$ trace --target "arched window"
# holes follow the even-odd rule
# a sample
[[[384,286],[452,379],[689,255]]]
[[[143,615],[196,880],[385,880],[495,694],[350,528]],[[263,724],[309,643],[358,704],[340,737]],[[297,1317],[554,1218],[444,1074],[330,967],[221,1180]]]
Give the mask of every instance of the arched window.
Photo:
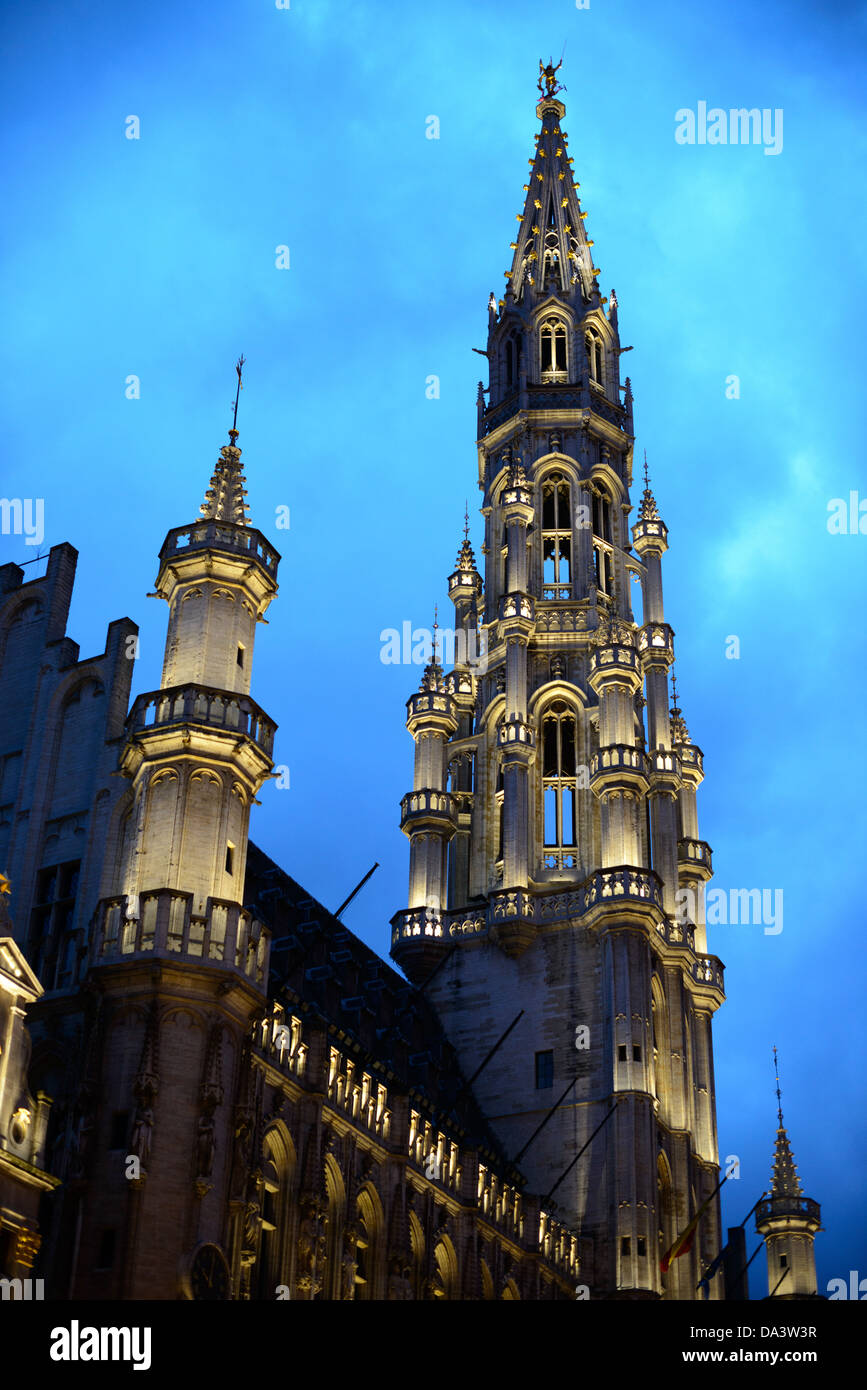
[[[546,383],[555,382],[564,382],[568,381],[567,366],[566,327],[562,320],[552,317],[543,322],[540,329],[540,354],[541,380]]]
[[[596,332],[591,330],[585,335],[585,343],[590,377],[591,381],[604,390],[605,385],[604,370],[604,350],[602,340]]]
[[[607,596],[611,596],[612,590],[612,564],[610,550],[594,542],[594,565],[596,588]]]
[[[511,387],[514,383],[514,346],[512,340],[508,339],[505,345],[505,382],[507,387]]]
[[[577,865],[576,842],[576,718],[563,701],[556,701],[549,706],[542,717],[542,780],[544,867],[554,869],[573,868]]]
[[[495,753],[495,795],[494,799],[497,833],[495,862],[499,864],[503,861],[504,849],[504,773],[502,758],[499,753]],[[501,720],[497,730],[503,726]]]
[[[592,496],[592,527],[594,535],[610,543],[613,539],[612,530],[611,505],[609,498],[604,492],[600,493],[594,492]]]
[[[571,493],[569,484],[559,473],[549,474],[542,484],[542,531],[543,583],[542,598],[547,599],[562,599],[571,597],[572,528]]]

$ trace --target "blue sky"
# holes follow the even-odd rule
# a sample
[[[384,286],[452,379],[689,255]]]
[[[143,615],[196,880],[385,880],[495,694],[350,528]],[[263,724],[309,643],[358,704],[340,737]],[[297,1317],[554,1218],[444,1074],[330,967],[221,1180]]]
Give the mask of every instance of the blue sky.
[[[699,826],[713,847],[717,886],[783,889],[784,931],[718,926],[710,946],[726,963],[728,1001],[714,1023],[721,1154],[738,1154],[742,1176],[725,1187],[727,1220],[739,1222],[769,1178],[775,1126],[771,1044],[781,1048],[785,1115],[806,1193],[821,1201],[826,1230],[816,1241],[819,1283],[866,1268],[864,1181],[864,585],[867,535],[829,535],[829,499],[867,493],[863,423],[865,6],[732,3],[709,10],[680,3],[438,3],[194,3],[132,6],[50,3],[5,10],[3,293],[5,306],[3,495],[45,498],[45,546],[67,540],[81,551],[70,629],[85,656],[102,650],[107,622],[128,614],[142,627],[134,690],[158,686],[167,613],[148,593],[165,531],[195,517],[229,421],[236,355],[248,355],[240,424],[253,520],[282,551],[281,592],[258,636],[252,692],[279,724],[278,760],[290,766],[290,789],[264,788],[251,835],[332,909],[377,859],[381,867],[345,916],[349,926],[387,955],[390,916],[405,903],[409,847],[398,829],[399,798],[412,784],[412,744],[402,721],[419,671],[380,662],[380,631],[442,612],[468,497],[478,553],[474,399],[490,288],[501,291],[534,135],[537,58],[563,50],[567,132],[604,292],[616,287],[634,392],[638,449],[646,448],[671,547],[662,571],[687,725],[706,756]],[[783,109],[783,149],[677,144],[674,113],[698,105]],[[36,549],[2,536],[3,559],[31,560]],[[291,529],[274,529],[278,506],[291,507]],[[440,140],[424,138],[429,114],[440,117]],[[125,139],[127,116],[140,117],[140,140]],[[140,400],[124,398],[129,375],[141,378]],[[275,269],[277,246],[290,247],[290,269]],[[428,375],[441,377],[440,399],[425,397]],[[728,636],[740,637],[740,659],[725,659]],[[740,399],[725,398],[729,375],[740,377]]]

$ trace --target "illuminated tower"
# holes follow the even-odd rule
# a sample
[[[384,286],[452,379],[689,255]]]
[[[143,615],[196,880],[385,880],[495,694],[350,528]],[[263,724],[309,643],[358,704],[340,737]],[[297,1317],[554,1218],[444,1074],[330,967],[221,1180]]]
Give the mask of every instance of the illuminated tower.
[[[756,1210],[756,1228],[765,1241],[770,1297],[792,1299],[816,1296],[817,1288],[814,1247],[814,1236],[821,1228],[821,1212],[818,1202],[804,1196],[791,1151],[788,1135],[783,1123],[776,1048],[774,1048],[778,1106],[778,1124],[770,1195],[760,1202]]]
[[[249,695],[255,629],[276,593],[279,556],[249,520],[235,426],[217,464],[198,521],[170,530],[162,547],[155,594],[170,607],[161,688],[137,697],[129,714],[118,768],[130,783],[110,844],[94,932],[89,1055],[77,1100],[77,1134],[68,1187],[79,1230],[67,1285],[74,1297],[176,1298],[179,1284],[189,1295],[229,1297],[229,1270],[236,1267],[244,1235],[247,1174],[239,1134],[241,1059],[253,1017],[265,1007],[269,935],[243,906],[249,813],[256,794],[269,774],[275,726]]]
[[[710,1019],[723,1000],[722,965],[706,952],[701,889],[711,874],[711,848],[697,837],[696,790],[702,779],[702,756],[668,690],[674,638],[664,614],[661,565],[668,538],[647,478],[632,531],[633,403],[629,378],[621,386],[617,296],[605,300],[572,169],[555,72],[549,65],[536,110],[540,123],[503,298],[488,305],[489,388],[478,387],[478,477],[485,523],[483,590],[467,538],[449,582],[458,633],[480,641],[457,641],[453,672],[431,663],[407,710],[416,749],[414,785],[401,806],[411,863],[409,907],[393,918],[393,957],[436,1005],[466,1075],[473,1075],[521,1009],[524,1016],[480,1072],[473,1089],[491,1125],[539,1195],[548,1194],[607,1115],[607,1123],[555,1190],[564,1218],[582,1232],[582,1275],[594,1296],[695,1298],[700,1271],[719,1251],[719,1202],[702,1217],[694,1249],[660,1274],[660,1258],[719,1181]],[[637,581],[641,612],[632,615],[631,581]]]

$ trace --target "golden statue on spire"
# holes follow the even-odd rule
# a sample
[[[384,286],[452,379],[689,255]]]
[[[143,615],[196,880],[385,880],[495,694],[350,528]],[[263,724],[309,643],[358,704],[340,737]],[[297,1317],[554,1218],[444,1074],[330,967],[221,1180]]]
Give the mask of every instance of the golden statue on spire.
[[[539,77],[537,85],[539,91],[543,96],[552,97],[559,91],[565,89],[556,77],[556,73],[562,65],[562,56],[560,61],[557,65],[553,65],[553,57],[549,61],[549,65],[545,66],[541,59],[539,63]],[[543,80],[546,85],[543,89]]]

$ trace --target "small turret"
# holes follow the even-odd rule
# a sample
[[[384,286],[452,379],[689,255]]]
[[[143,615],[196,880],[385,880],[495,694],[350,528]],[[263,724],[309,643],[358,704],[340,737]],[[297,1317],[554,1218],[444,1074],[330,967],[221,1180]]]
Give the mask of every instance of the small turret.
[[[777,1052],[773,1047],[778,1105],[778,1124],[770,1195],[759,1203],[756,1210],[756,1228],[765,1240],[770,1298],[801,1299],[818,1296],[815,1265],[814,1236],[821,1229],[821,1213],[819,1204],[812,1199],[804,1197],[782,1115]]]

